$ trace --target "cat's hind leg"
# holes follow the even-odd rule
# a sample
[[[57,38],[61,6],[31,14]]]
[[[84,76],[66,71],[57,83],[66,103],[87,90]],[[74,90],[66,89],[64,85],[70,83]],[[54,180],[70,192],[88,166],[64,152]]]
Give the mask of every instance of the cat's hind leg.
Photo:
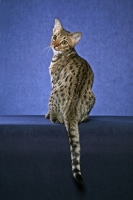
[[[87,116],[86,114],[81,120],[81,122],[88,122],[89,118],[88,114]]]

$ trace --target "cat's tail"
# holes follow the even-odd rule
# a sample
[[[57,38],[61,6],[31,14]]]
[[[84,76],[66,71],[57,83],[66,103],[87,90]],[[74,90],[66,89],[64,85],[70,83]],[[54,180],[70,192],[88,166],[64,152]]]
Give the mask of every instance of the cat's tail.
[[[80,167],[80,145],[79,136],[78,123],[73,121],[72,119],[69,123],[70,117],[69,120],[64,120],[66,121],[65,124],[68,134],[69,141],[70,147],[71,156],[72,170],[73,176],[78,183],[82,184],[83,182],[83,180]]]

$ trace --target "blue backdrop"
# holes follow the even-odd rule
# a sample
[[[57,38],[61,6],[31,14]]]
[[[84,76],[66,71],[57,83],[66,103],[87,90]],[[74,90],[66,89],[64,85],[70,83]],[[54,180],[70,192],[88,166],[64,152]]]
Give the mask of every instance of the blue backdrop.
[[[35,115],[44,114],[47,112],[48,104],[48,99],[50,94],[51,88],[50,78],[48,69],[52,55],[52,51],[47,48],[51,39],[52,30],[54,23],[54,19],[58,18],[62,23],[66,29],[72,32],[76,31],[80,31],[83,33],[82,38],[76,48],[77,52],[89,62],[95,74],[95,79],[93,87],[93,90],[97,98],[95,106],[90,115],[133,115],[133,43],[133,0],[86,0],[82,1],[76,0],[69,1],[63,0],[0,0],[0,114],[31,114]]]

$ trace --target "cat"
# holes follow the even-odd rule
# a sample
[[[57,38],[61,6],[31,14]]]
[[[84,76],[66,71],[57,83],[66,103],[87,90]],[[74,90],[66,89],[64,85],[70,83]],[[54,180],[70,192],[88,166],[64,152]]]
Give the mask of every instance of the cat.
[[[95,102],[95,96],[92,91],[92,87],[94,78],[94,74],[89,64],[83,58],[78,55],[74,48],[76,44],[80,41],[82,34],[81,32],[77,32],[71,33],[63,28],[61,22],[57,19],[55,19],[55,25],[54,23],[53,33],[50,46],[53,51],[53,57],[49,69],[52,85],[52,91],[49,100],[49,110],[45,117],[49,119],[55,123],[64,123],[68,134],[71,156],[72,170],[73,176],[78,183],[83,183],[83,178],[81,173],[80,164],[80,145],[79,136],[78,123],[83,122],[88,120],[88,116]]]

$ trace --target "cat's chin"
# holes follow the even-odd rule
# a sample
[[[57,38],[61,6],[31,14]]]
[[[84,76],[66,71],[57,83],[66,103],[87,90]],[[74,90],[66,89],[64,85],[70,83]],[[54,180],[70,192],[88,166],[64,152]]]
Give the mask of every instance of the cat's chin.
[[[57,50],[53,48],[54,55],[59,55],[63,53],[61,51],[57,51]]]

